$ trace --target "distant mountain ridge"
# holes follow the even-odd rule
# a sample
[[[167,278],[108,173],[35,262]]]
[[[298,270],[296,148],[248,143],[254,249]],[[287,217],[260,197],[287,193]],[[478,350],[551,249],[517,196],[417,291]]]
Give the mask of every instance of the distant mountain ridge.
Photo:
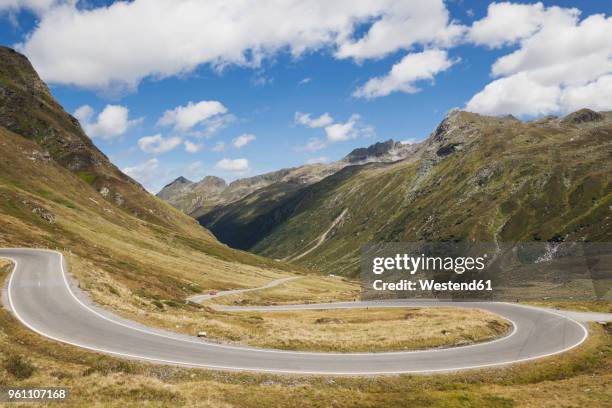
[[[274,185],[277,191],[281,185],[290,190],[297,186],[303,186],[312,184],[332,174],[349,165],[365,164],[371,162],[388,162],[400,160],[413,153],[416,145],[404,144],[391,140],[376,143],[366,148],[359,148],[354,150],[341,160],[327,164],[323,163],[305,165],[300,167],[288,168],[251,177],[239,179],[227,184],[223,179],[213,176],[207,176],[196,183],[180,176],[160,190],[157,196],[182,211],[196,217],[201,216],[218,206],[226,205],[243,198],[256,191]]]
[[[599,112],[583,109],[561,118],[549,117],[523,122],[511,116],[499,117],[485,116],[463,111],[452,111],[424,142],[411,146],[412,152],[400,161],[376,162],[346,166],[313,184],[296,186],[292,189],[271,185],[231,203],[217,207],[198,218],[201,224],[211,230],[217,238],[233,247],[244,249],[273,258],[291,260],[301,265],[331,273],[353,275],[358,272],[361,247],[369,242],[460,241],[501,242],[563,240],[611,241],[612,234],[612,112]],[[352,156],[360,158],[363,151],[359,150]]]

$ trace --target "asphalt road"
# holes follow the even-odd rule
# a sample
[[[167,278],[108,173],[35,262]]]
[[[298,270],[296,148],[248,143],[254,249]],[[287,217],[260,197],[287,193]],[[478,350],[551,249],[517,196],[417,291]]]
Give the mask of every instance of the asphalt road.
[[[30,329],[49,338],[83,348],[126,358],[142,360],[157,363],[226,370],[239,370],[278,373],[353,375],[442,372],[496,366],[535,359],[564,352],[582,343],[587,338],[587,331],[583,325],[572,318],[547,310],[511,304],[479,302],[453,303],[456,307],[477,307],[499,314],[512,322],[515,328],[509,336],[490,342],[453,348],[406,352],[360,353],[320,353],[271,350],[211,343],[196,338],[154,330],[118,317],[91,304],[67,276],[61,254],[44,250],[0,249],[0,257],[12,258],[17,263],[6,288],[5,302],[19,320]],[[405,301],[401,305],[394,301],[386,302],[291,306],[291,308],[415,306],[424,302]],[[426,302],[430,306],[440,306],[435,302]]]
[[[271,288],[278,285],[292,280],[298,279],[301,277],[285,277],[287,278],[282,278],[271,281],[263,286],[254,288],[238,289],[223,291],[219,291],[214,294],[204,294],[192,296],[187,299],[189,300],[198,303],[219,297],[237,294]]]

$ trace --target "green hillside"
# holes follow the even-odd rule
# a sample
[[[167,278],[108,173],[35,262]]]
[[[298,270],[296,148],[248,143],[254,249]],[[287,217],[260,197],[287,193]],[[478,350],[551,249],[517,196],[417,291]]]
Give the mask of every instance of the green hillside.
[[[353,275],[357,272],[361,246],[370,241],[526,241],[571,240],[608,241],[612,238],[611,208],[612,204],[612,114],[581,110],[562,119],[550,118],[529,122],[522,122],[512,117],[488,117],[460,111],[452,112],[419,148],[415,155],[394,164],[377,163],[348,167],[317,183],[276,199],[270,199],[271,194],[259,192],[257,197],[248,197],[214,213],[215,223],[209,223],[211,216],[200,218],[223,242],[274,258],[295,259],[296,263],[328,272]]]
[[[98,301],[120,308],[136,305],[144,309],[159,310],[161,302],[173,309],[185,307],[185,298],[205,289],[219,289],[261,285],[276,277],[295,271],[293,267],[244,252],[234,250],[220,243],[194,220],[146,192],[139,184],[118,170],[93,144],[83,132],[78,122],[55,101],[26,58],[10,49],[0,47],[0,189],[0,247],[45,247],[61,249],[67,255],[71,270]]]

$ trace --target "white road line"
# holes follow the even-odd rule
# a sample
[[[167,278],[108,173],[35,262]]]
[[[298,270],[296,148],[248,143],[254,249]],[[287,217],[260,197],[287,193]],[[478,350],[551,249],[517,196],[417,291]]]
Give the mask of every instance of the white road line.
[[[146,356],[123,353],[81,344],[59,338],[41,331],[32,326],[20,316],[14,305],[11,293],[13,284],[13,279],[18,267],[18,261],[12,257],[0,256],[10,260],[15,264],[9,280],[8,289],[9,305],[18,320],[31,330],[40,335],[56,341],[98,352],[124,357],[168,364],[211,369],[289,374],[348,376],[391,375],[404,374],[418,374],[448,372],[493,367],[525,362],[561,354],[579,346],[588,338],[588,332],[585,326],[571,318],[549,310],[539,309],[544,313],[550,313],[577,324],[583,330],[583,336],[579,342],[558,351],[530,357],[493,363],[476,365],[427,370],[406,370],[363,372],[331,372],[283,370],[247,367],[234,367],[194,363],[182,361],[160,359]],[[64,282],[70,294],[82,307],[107,321],[124,327],[151,335],[198,344],[207,347],[221,347],[245,351],[304,354],[320,354],[331,355],[344,353],[315,353],[260,349],[241,347],[236,347],[204,342],[198,342],[171,336],[167,336],[127,325],[109,318],[92,309],[85,304],[73,293],[67,280],[63,262],[63,254],[57,251],[41,249],[22,248],[28,250],[49,252],[59,255],[60,265]],[[412,353],[417,352],[434,352],[440,350],[425,350],[421,351],[397,352],[384,353],[385,354]],[[509,304],[507,305],[537,309],[532,306]],[[462,347],[472,347],[492,343],[488,342]],[[352,354],[368,354],[375,355],[383,353],[349,353]],[[508,336],[494,341],[506,340]],[[512,335],[517,329],[513,321],[514,329]]]

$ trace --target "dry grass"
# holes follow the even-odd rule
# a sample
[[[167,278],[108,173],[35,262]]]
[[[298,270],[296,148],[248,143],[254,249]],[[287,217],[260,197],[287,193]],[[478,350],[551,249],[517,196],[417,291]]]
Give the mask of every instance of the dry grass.
[[[511,327],[510,323],[491,313],[474,309],[440,308],[414,308],[406,309],[388,308],[390,309],[324,310],[256,313],[252,312],[237,313],[247,324],[237,332],[232,332],[233,327],[226,327],[227,333],[220,332],[227,338],[237,338],[242,342],[255,346],[292,350],[348,352],[355,351],[374,351],[407,350],[460,345],[489,340],[507,333]],[[216,334],[218,328],[211,325]],[[206,322],[203,326],[209,328]]]
[[[612,302],[608,301],[578,301],[568,300],[564,301],[560,300],[548,301],[528,302],[533,305],[564,310],[572,310],[584,312],[612,313]]]
[[[251,313],[239,312],[223,312],[181,300],[164,299],[148,301],[134,296],[131,290],[88,261],[74,255],[68,255],[70,267],[78,272],[80,286],[88,292],[97,303],[125,317],[148,325],[194,336],[200,331],[206,331],[210,339],[283,349],[339,351],[374,351],[412,349],[454,345],[480,341],[498,336],[507,330],[508,325],[497,316],[479,310],[433,309],[373,309]],[[309,293],[321,291],[320,296],[326,296],[321,287],[334,293],[336,278],[318,287],[316,278],[305,278],[294,282],[304,281],[301,285],[306,291],[306,300],[313,300]],[[291,297],[296,301],[305,301],[296,294]],[[279,293],[284,293],[286,289],[275,289]]]
[[[0,386],[33,387],[40,386],[69,387],[71,396],[68,401],[61,403],[62,407],[233,407],[353,407],[483,407],[598,407],[609,406],[612,396],[612,343],[609,336],[601,327],[592,325],[590,338],[580,347],[562,355],[533,362],[502,368],[442,375],[377,377],[369,378],[347,377],[281,376],[245,373],[230,373],[152,365],[121,360],[50,341],[27,330],[4,310],[0,310]],[[9,359],[22,360],[34,369],[26,378],[20,378],[6,369],[5,362]],[[0,268],[0,277],[6,277],[9,267]],[[32,404],[10,404],[16,407]]]
[[[217,304],[230,305],[276,305],[306,303],[323,303],[328,302],[351,301],[359,298],[360,292],[360,288],[357,282],[338,277],[318,276],[310,276],[286,282],[268,289],[216,298],[210,302]]]

